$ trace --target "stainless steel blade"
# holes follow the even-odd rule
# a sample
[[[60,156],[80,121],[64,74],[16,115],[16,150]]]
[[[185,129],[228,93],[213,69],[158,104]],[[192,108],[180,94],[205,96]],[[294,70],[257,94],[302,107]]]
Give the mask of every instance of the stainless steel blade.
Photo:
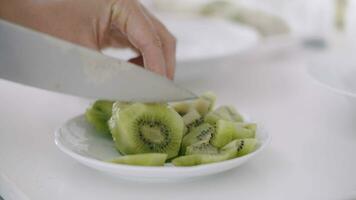
[[[0,78],[40,88],[73,95],[98,99],[103,99],[127,101],[154,102],[163,102],[183,100],[196,98],[196,95],[185,89],[179,87],[169,80],[125,61],[114,59],[103,55],[95,51],[81,47],[29,29],[0,20]]]

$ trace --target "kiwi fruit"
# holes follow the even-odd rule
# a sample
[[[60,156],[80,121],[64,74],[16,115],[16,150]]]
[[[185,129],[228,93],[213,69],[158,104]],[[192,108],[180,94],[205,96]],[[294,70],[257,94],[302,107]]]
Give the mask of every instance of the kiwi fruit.
[[[191,166],[218,162],[245,155],[255,150],[257,145],[257,141],[255,137],[257,125],[253,123],[245,123],[243,117],[231,106],[221,106],[214,110],[213,109],[217,97],[212,92],[206,92],[197,99],[190,101],[176,102],[171,104],[163,103],[144,103],[98,100],[85,113],[87,121],[95,127],[99,132],[108,134],[113,139],[116,148],[123,156],[109,161],[113,163],[132,165],[151,166],[164,166],[165,162],[170,162],[176,166]]]
[[[145,166],[162,166],[164,165],[167,158],[167,154],[161,153],[146,153],[142,154],[139,154],[122,156],[118,158],[112,160],[109,162],[120,164],[134,165]]]
[[[130,102],[117,101],[113,103],[112,110],[113,113],[118,111],[119,109],[123,109],[127,107],[133,103]]]
[[[234,139],[241,139],[250,138],[254,138],[256,133],[257,128],[257,124],[253,123],[247,123],[235,122],[234,124],[235,126]]]
[[[116,147],[121,153],[126,154],[155,153],[166,153],[168,158],[172,158],[178,154],[183,134],[184,124],[182,119],[176,111],[163,104],[152,104],[134,103],[122,109],[119,109],[117,112],[113,113],[113,118],[110,122],[110,128]]]
[[[220,151],[217,148],[212,145],[207,141],[201,141],[187,147],[186,150],[185,154],[187,155],[198,154],[216,154]]]
[[[198,100],[193,101],[192,105],[194,109],[198,111],[200,114],[200,115],[204,116],[209,112],[211,111],[214,106],[216,99],[216,95],[210,92],[206,92],[197,99]]]
[[[242,156],[252,152],[256,149],[257,144],[257,140],[254,138],[248,138],[246,139],[237,139],[232,141],[226,145],[220,150],[223,151],[231,151],[231,149],[237,150],[236,151],[236,157]]]
[[[96,130],[100,133],[106,134],[110,134],[109,128],[108,125],[108,121],[112,115],[112,113],[113,101],[101,100],[97,100],[91,107],[86,110],[85,116],[87,121],[94,126]]]
[[[208,113],[205,117],[205,121],[213,125],[215,125],[219,119],[236,122],[243,122],[243,117],[238,113],[234,107],[230,106],[221,106],[212,112]]]
[[[189,112],[193,110],[196,110],[201,116],[205,116],[207,113],[211,111],[214,105],[216,100],[216,95],[211,92],[206,92],[197,99],[193,101],[188,101],[173,103],[172,102],[171,107],[175,110],[182,116],[186,115]]]
[[[195,128],[186,135],[183,138],[182,142],[181,153],[185,154],[186,147],[190,146],[191,145],[200,141],[209,141],[212,135],[215,131],[215,128],[211,125],[207,123],[204,123],[199,126]]]
[[[222,120],[218,120],[216,124],[216,130],[214,134],[212,136],[210,142],[213,145],[218,148],[220,148],[227,144],[231,141],[233,140],[233,136],[235,131],[235,124],[233,124],[228,121]]]
[[[179,115],[183,116],[188,113],[191,109],[192,107],[191,102],[178,102],[176,103],[172,103],[171,106],[178,114],[179,112]]]
[[[186,127],[185,133],[187,133],[191,131],[194,128],[202,124],[204,120],[203,119],[201,115],[195,110],[190,110],[189,112],[185,114],[182,118],[184,123]]]
[[[236,149],[232,148],[230,148],[225,150],[214,154],[197,154],[181,156],[176,158],[172,160],[172,164],[176,166],[192,166],[204,164],[213,163],[231,159],[235,157],[236,155]]]
[[[216,147],[220,148],[224,146],[230,142],[231,141],[235,139],[254,138],[257,127],[257,125],[253,123],[232,122],[230,121],[222,120],[218,120],[216,124],[216,130],[215,134],[213,134],[211,139],[210,142]]]

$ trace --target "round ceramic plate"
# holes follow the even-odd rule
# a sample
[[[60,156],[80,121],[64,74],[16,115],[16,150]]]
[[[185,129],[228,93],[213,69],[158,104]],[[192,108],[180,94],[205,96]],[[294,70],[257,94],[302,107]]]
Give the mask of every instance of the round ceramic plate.
[[[349,48],[344,48],[346,49],[331,50],[313,58],[308,66],[307,71],[310,76],[320,85],[325,87],[337,93],[351,97],[356,98],[356,58],[353,54],[354,50]]]
[[[254,29],[238,24],[219,19],[212,19],[201,17],[181,17],[166,15],[158,16],[177,39],[177,49],[176,58],[178,62],[209,59],[239,53],[248,49],[257,44],[259,38],[258,34]],[[109,49],[103,50],[103,53],[109,56],[117,58],[126,59],[132,58],[136,54],[132,51],[127,49],[115,49],[111,48]]]
[[[269,140],[268,134],[259,127],[257,131],[258,146],[255,151],[247,155],[226,161],[215,163],[189,167],[177,167],[170,164],[160,167],[131,166],[131,165],[116,164],[105,162],[121,155],[115,150],[114,143],[110,137],[105,136],[98,134],[92,126],[86,122],[84,115],[81,115],[68,121],[55,132],[55,142],[59,149],[81,163],[92,168],[106,173],[112,176],[128,179],[152,181],[171,181],[195,178],[225,171],[233,168],[239,166],[258,154],[267,144]]]

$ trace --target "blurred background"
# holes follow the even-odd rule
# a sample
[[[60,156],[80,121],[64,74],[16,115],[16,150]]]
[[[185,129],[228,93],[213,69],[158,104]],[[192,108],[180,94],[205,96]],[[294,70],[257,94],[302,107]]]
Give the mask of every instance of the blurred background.
[[[207,58],[214,58],[239,53],[253,48],[260,43],[271,40],[275,43],[281,43],[287,40],[296,39],[303,41],[315,46],[321,46],[325,45],[326,41],[333,44],[342,43],[352,44],[356,43],[353,36],[356,32],[356,4],[354,0],[239,0],[142,0],[141,2],[147,7],[161,20],[178,39],[177,62],[196,60]],[[108,49],[103,52],[108,55],[120,58],[128,58],[133,57],[134,53],[127,50]]]

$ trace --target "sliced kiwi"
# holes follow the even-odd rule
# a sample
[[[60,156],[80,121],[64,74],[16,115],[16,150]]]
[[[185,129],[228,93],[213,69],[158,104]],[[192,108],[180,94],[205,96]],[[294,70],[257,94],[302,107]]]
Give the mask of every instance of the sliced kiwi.
[[[175,111],[179,113],[179,115],[183,116],[188,113],[191,109],[192,107],[191,102],[185,102],[187,101],[183,102],[172,103],[171,106]]]
[[[189,132],[194,128],[202,124],[203,123],[203,119],[201,115],[195,110],[191,110],[183,116],[183,121],[186,127],[185,133],[187,133]]]
[[[121,153],[126,154],[153,153],[166,153],[168,158],[172,158],[178,154],[181,143],[183,132],[184,124],[182,119],[176,111],[166,105],[160,104],[152,104],[134,103],[122,109],[119,109],[117,112],[113,113],[113,117],[110,123],[110,129],[117,148]]]
[[[213,135],[210,141],[213,145],[219,148],[223,147],[231,141],[235,139],[254,138],[255,136],[256,128],[257,128],[256,124],[252,123],[233,122],[224,120],[218,120],[216,124],[216,131]]]
[[[216,95],[210,92],[207,92],[202,95],[196,100],[192,103],[193,108],[199,112],[200,114],[200,115],[204,116],[209,112],[211,111],[214,106],[216,99]]]
[[[172,108],[174,109],[182,116],[186,115],[186,114],[192,110],[196,110],[201,116],[205,116],[207,113],[211,111],[214,105],[216,100],[216,95],[211,92],[206,92],[197,99],[193,101],[189,101],[179,102],[171,104]]]
[[[108,125],[108,121],[112,114],[113,101],[99,100],[98,99],[91,107],[87,109],[85,114],[86,118],[87,121],[94,126],[96,130],[100,133],[106,134],[110,134],[109,128]]]
[[[216,124],[216,130],[212,137],[210,141],[211,144],[218,148],[220,148],[227,144],[231,141],[233,140],[233,136],[235,131],[235,124],[225,120],[218,120]]]
[[[220,151],[217,148],[212,145],[207,141],[200,141],[202,142],[198,142],[187,147],[186,150],[185,154],[187,155],[198,154],[216,154]]]
[[[233,124],[235,124],[235,126],[234,139],[241,139],[250,138],[254,138],[256,133],[257,128],[257,124],[253,123],[244,123],[238,122]]]
[[[228,121],[239,122],[243,122],[243,118],[242,117],[236,110],[233,106],[221,106],[212,112],[208,113],[205,117],[205,121],[209,123],[214,125],[220,119]]]
[[[237,139],[232,141],[226,145],[220,150],[223,151],[231,151],[231,149],[235,149],[236,151],[236,155],[237,157],[245,155],[252,152],[256,149],[257,144],[257,140],[254,138],[250,138],[246,139]]]
[[[130,102],[117,101],[115,102],[114,103],[112,107],[112,111],[113,113],[118,111],[119,109],[123,109],[127,107],[133,103]]]
[[[213,126],[207,123],[204,123],[190,131],[183,139],[182,142],[181,153],[185,154],[186,147],[190,146],[191,145],[200,141],[209,141],[212,135],[213,133],[214,135],[215,130]]]
[[[131,165],[148,166],[163,166],[167,158],[167,154],[161,153],[144,153],[146,154],[142,154],[128,155],[124,156],[111,160],[110,162],[114,163]]]
[[[173,165],[178,166],[193,166],[202,164],[206,164],[211,163],[218,162],[231,159],[235,157],[236,155],[236,150],[232,148],[230,148],[215,154],[197,154],[182,156],[178,157],[173,160],[172,161]]]

